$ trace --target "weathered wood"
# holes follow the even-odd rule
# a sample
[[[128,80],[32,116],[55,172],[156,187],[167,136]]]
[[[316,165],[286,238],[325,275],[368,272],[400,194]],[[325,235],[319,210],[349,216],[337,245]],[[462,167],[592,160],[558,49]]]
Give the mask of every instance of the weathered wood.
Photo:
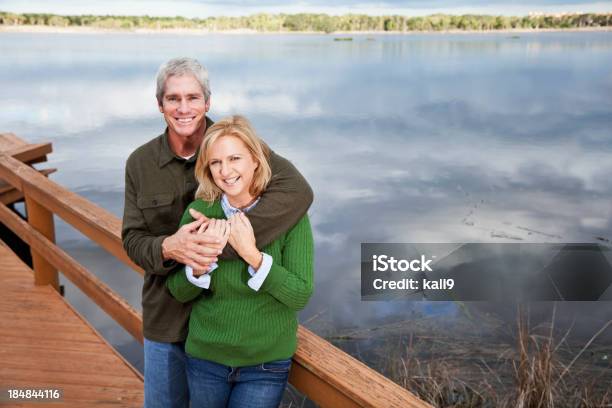
[[[37,157],[31,160],[26,161],[25,163],[29,165],[31,165],[39,163],[47,162],[47,160],[48,160],[46,155],[38,157]]]
[[[11,185],[1,180],[0,181],[0,202],[6,205],[11,204],[15,202],[20,201],[24,199],[23,193]],[[37,170],[42,174],[47,177],[48,175],[53,173],[58,170],[54,168],[48,168],[50,169]]]
[[[80,404],[80,407],[97,407],[101,404],[108,404],[108,406],[121,407],[142,407],[142,392],[125,387],[119,388],[100,385],[96,386],[76,384],[59,384],[53,388],[61,388],[63,391],[63,401],[68,400]],[[14,388],[39,388],[33,386],[31,381],[26,381],[14,380],[10,382]],[[65,407],[64,401],[57,404],[49,404],[50,407]],[[30,408],[35,407],[40,407],[39,403],[30,404]]]
[[[71,371],[61,371],[57,370],[54,377],[58,384],[77,384],[97,386],[101,379],[105,385],[118,388],[127,385],[136,385],[140,382],[138,378],[134,376],[119,376],[115,373],[108,374],[98,373],[91,375],[84,376],[83,373]],[[40,382],[47,380],[48,373],[42,372],[34,371],[25,367],[17,366],[19,367],[0,367],[0,377],[10,374],[12,379],[19,380],[28,380]],[[99,352],[106,352],[105,346]],[[22,352],[20,349],[16,352]],[[63,350],[56,350],[60,352]]]
[[[96,355],[92,353],[84,353],[80,351],[71,351],[61,350],[60,352],[64,358],[60,361],[53,361],[53,350],[47,349],[45,353],[38,356],[35,360],[27,361],[21,361],[24,353],[23,348],[17,347],[11,347],[13,354],[3,353],[0,354],[0,362],[3,367],[35,368],[43,366],[51,365],[63,371],[72,371],[76,370],[80,371],[84,374],[104,373],[109,375],[113,374],[112,362],[116,361],[116,355],[104,353]],[[83,363],[82,358],[87,358],[87,367],[79,368]],[[88,336],[91,331],[87,331]],[[40,340],[44,342],[44,338]]]
[[[337,389],[325,382],[320,378],[312,375],[311,371],[297,362],[295,356],[294,357],[290,373],[289,382],[304,395],[322,407],[345,408],[351,408],[360,406],[343,393],[337,391]]]
[[[26,141],[18,137],[12,133],[2,133],[0,136],[0,152],[14,148],[20,146],[26,145],[27,143]]]
[[[21,201],[24,199],[23,194],[19,191],[15,189],[12,189],[4,193],[0,193],[0,203],[1,203],[5,205],[9,205],[16,202]]]
[[[32,228],[39,232],[43,236],[53,245],[55,242],[55,234],[53,214],[34,200],[26,195],[26,205],[28,222]],[[32,258],[33,267],[35,274],[35,285],[51,285],[55,290],[59,291],[59,282],[58,271],[46,258],[40,250],[34,246],[30,245]]]
[[[132,262],[123,249],[120,237],[121,231],[121,221],[113,214],[46,178],[30,167],[10,157],[0,154],[0,177],[6,180],[10,184],[38,202],[50,211],[57,215],[104,248],[110,253],[139,273],[144,274],[141,268]]]
[[[98,356],[104,354],[105,346],[98,343],[93,343],[89,344],[87,350],[83,351],[80,344],[73,341],[63,343],[57,340],[53,341],[48,341],[46,338],[38,344],[34,345],[25,345],[18,342],[12,346],[16,351],[23,350],[21,351],[29,350],[33,353],[45,353],[48,351],[52,351],[72,353],[82,353],[85,355]],[[88,334],[82,336],[85,340]]]
[[[60,295],[48,286],[34,286],[33,281],[33,272],[23,263],[0,241],[0,277],[3,291],[0,309],[0,383],[3,388],[22,388],[63,389],[63,399],[60,403],[10,404],[10,406],[48,407],[123,406],[143,406],[143,377],[113,349],[103,339]],[[30,307],[6,309],[6,304],[18,304],[24,299],[30,299],[30,306],[41,306],[37,309]],[[9,328],[11,322],[33,322],[37,320],[39,324],[32,323],[28,329],[23,327]],[[59,325],[58,316],[64,324]]]
[[[47,342],[51,344],[55,344],[59,347],[65,347],[69,349],[71,348],[65,344],[66,337],[63,333],[49,332],[41,336],[45,338],[45,342]],[[15,338],[25,338],[32,339],[41,338],[40,333],[42,331],[31,330],[31,329],[26,332],[19,332],[15,330],[7,330],[4,334],[7,338],[11,338],[11,336],[15,336]],[[80,338],[78,344],[82,342],[88,342],[87,338]]]
[[[75,341],[79,342],[85,339],[81,335],[81,334],[66,330],[65,332],[61,332],[52,330],[48,330],[48,327],[44,329],[33,329],[31,324],[30,327],[24,330],[25,329],[21,327],[15,328],[2,328],[3,334],[9,337],[20,336],[24,339],[39,339],[44,338],[50,340],[55,340],[55,341],[63,339],[68,335]]]
[[[47,185],[33,184],[26,184],[26,194],[31,196],[36,200],[44,202],[46,207],[105,249],[121,261],[144,276],[144,271],[130,260],[123,248],[121,240],[117,240],[121,233],[121,221],[111,213],[77,195],[52,183]]]
[[[4,151],[3,153],[9,156],[11,156],[15,159],[25,163],[28,163],[32,161],[40,158],[52,152],[52,147],[51,143],[47,142],[47,143],[28,144],[20,146]]]
[[[21,238],[24,242],[28,243],[35,252],[40,254],[51,264],[62,271],[65,276],[69,279],[90,298],[139,341],[143,343],[142,328],[142,322],[140,314],[103,282],[97,278],[61,249],[53,244],[40,233],[3,205],[0,205],[0,220]]]
[[[2,179],[15,188],[20,191],[23,191],[22,183],[22,179],[20,175],[21,171],[26,168],[30,168],[19,161],[4,153],[0,151],[0,179]]]
[[[51,323],[43,322],[37,322],[40,324],[34,325],[33,322],[16,318],[14,318],[9,321],[0,322],[0,329],[4,331],[13,331],[22,333],[30,329],[42,333],[52,330],[55,328],[66,332],[70,332],[74,335],[78,335],[80,331],[86,330],[82,325],[70,323],[55,322]]]
[[[301,325],[298,330],[298,349],[294,357],[295,364],[297,368],[292,376],[292,384],[321,406],[330,407],[369,407],[376,408],[382,406],[390,408],[432,407],[403,388],[305,328]]]

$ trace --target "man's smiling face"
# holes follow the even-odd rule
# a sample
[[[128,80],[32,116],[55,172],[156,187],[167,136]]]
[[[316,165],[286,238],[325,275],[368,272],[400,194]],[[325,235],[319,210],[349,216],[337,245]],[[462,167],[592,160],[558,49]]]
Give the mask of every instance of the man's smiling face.
[[[162,99],[162,103],[159,108],[168,126],[171,138],[188,139],[196,135],[203,134],[205,127],[205,118],[210,106],[210,98],[206,102],[202,88],[194,76],[189,74],[180,76],[172,76],[168,77],[165,83],[164,94]]]

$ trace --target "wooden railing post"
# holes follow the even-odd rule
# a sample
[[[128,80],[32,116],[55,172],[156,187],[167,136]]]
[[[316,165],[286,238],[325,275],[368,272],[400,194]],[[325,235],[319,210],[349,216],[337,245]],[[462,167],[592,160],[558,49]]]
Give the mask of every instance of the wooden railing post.
[[[37,202],[25,191],[25,199],[28,223],[53,243],[55,243],[55,236],[53,214]],[[59,292],[59,280],[57,270],[47,261],[43,255],[31,248],[31,250],[35,281],[35,285],[50,285]]]

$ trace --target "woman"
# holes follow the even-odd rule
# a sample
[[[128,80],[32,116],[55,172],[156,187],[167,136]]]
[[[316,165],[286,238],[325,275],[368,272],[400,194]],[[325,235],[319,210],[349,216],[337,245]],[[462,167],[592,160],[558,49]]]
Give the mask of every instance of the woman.
[[[183,302],[194,301],[189,323],[189,331],[185,348],[188,355],[187,372],[191,402],[193,407],[278,407],[287,382],[291,360],[297,345],[297,312],[305,306],[313,291],[313,242],[311,229],[307,214],[290,229],[260,251],[257,247],[252,229],[246,213],[255,206],[270,180],[269,149],[257,136],[247,120],[240,116],[231,116],[218,122],[208,130],[200,148],[195,170],[199,185],[194,203],[189,204],[180,225],[193,221],[188,210],[196,209],[211,219],[203,232],[217,237],[224,246],[228,242],[240,256],[240,260],[220,260],[207,271],[194,271],[187,267],[174,273],[167,281],[167,286],[174,297]]]

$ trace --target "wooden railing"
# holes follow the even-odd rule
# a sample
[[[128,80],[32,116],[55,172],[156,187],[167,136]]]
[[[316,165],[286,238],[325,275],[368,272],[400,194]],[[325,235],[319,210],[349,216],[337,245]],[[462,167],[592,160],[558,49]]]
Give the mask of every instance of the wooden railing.
[[[57,215],[133,269],[143,275],[142,270],[129,259],[123,249],[121,239],[121,221],[111,213],[48,179],[46,175],[19,161],[29,149],[20,149],[0,154],[0,177],[25,197],[28,222],[23,220],[3,204],[0,204],[0,220],[31,247],[36,284],[49,285],[59,289],[57,270],[61,272],[142,344],[142,319],[139,313],[109,287],[77,262],[54,243],[53,213]],[[298,332],[298,347],[291,370],[290,381],[296,388],[322,407],[340,408],[345,407],[431,407],[427,403],[300,325]]]

